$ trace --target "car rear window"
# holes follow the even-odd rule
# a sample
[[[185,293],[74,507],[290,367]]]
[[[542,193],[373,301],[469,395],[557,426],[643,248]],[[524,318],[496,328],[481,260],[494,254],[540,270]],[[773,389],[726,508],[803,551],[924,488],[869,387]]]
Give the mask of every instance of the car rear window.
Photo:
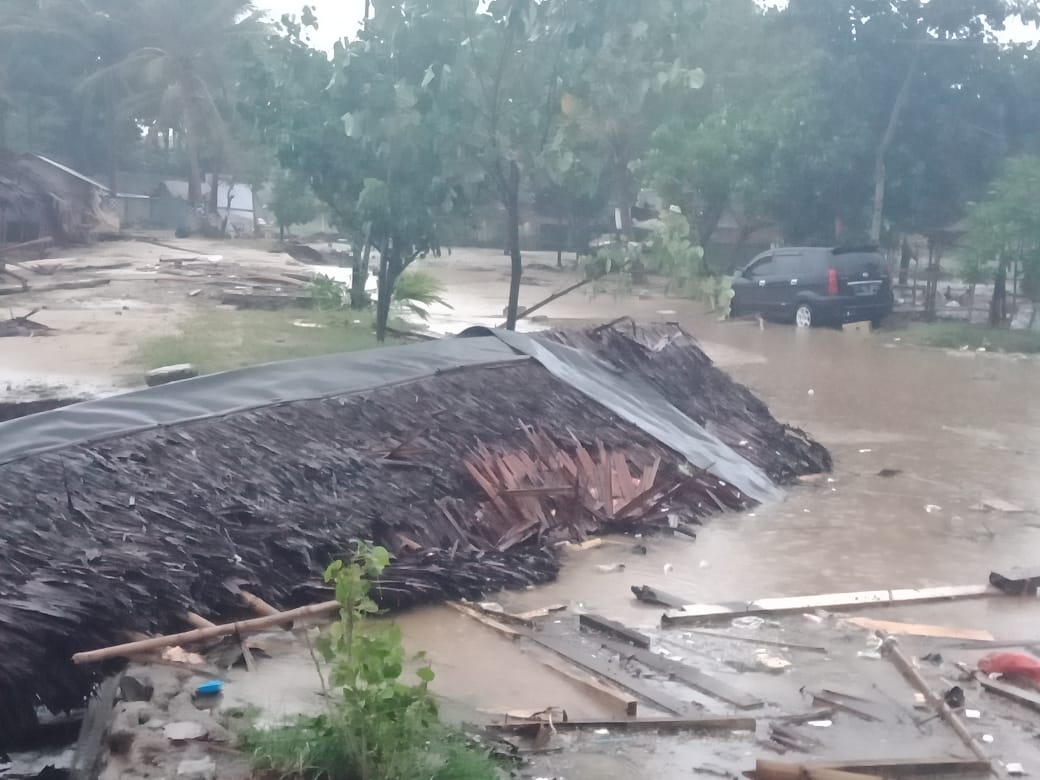
[[[884,271],[884,259],[880,254],[873,252],[852,252],[835,254],[832,260],[834,265],[842,274],[850,276],[861,276],[865,273],[871,278],[878,278],[882,276]]]

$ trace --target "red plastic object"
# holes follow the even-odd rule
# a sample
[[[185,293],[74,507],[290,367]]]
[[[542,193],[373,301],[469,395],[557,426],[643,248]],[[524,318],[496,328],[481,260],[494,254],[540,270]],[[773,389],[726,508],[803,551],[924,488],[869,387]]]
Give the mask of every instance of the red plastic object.
[[[1036,683],[1040,683],[1040,659],[1020,653],[1003,652],[990,654],[979,661],[978,667],[981,672],[988,674],[997,674],[1026,677]]]
[[[838,287],[838,270],[831,268],[828,273],[828,295],[837,295],[839,290]]]

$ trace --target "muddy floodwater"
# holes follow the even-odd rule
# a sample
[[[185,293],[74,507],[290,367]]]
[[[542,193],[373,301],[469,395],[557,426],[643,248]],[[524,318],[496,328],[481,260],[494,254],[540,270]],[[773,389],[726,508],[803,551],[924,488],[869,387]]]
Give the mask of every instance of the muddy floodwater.
[[[623,537],[592,551],[570,554],[558,582],[535,590],[498,596],[506,608],[519,610],[566,602],[572,610],[594,611],[647,630],[657,629],[661,610],[635,602],[630,585],[653,585],[697,603],[873,589],[985,583],[992,568],[1035,564],[1040,551],[1040,483],[1036,464],[1040,455],[1040,361],[990,353],[933,351],[910,346],[883,331],[867,336],[753,323],[719,323],[688,302],[634,295],[620,301],[605,293],[592,297],[580,293],[545,310],[554,325],[631,316],[678,321],[691,331],[718,363],[767,402],[776,417],[804,429],[829,447],[835,459],[834,474],[790,489],[784,501],[747,513],[711,517],[695,542],[684,538],[640,540],[648,553],[633,553],[633,539]],[[440,674],[437,690],[468,707],[494,712],[565,704],[571,717],[603,716],[602,706],[489,631],[477,631],[466,619],[443,608],[401,617],[411,646],[428,649]],[[630,737],[607,735],[581,740],[580,749],[537,760],[542,777],[688,777],[695,766],[735,771],[763,752],[751,740]],[[1034,604],[991,599],[884,611],[879,617],[984,628],[999,637],[1032,636],[1040,612]],[[882,755],[941,755],[964,750],[940,728],[926,740],[920,730],[877,736]],[[905,683],[884,663],[862,668],[854,647],[819,673],[854,682],[888,676],[881,686],[906,696]],[[457,286],[456,308],[445,321],[464,319],[467,309],[491,318],[498,280]],[[840,753],[865,756],[863,746],[839,741],[832,747]],[[984,509],[986,502],[1006,502],[1025,511],[1012,513]],[[524,290],[528,303],[546,295],[543,290]],[[663,642],[684,641],[666,631]],[[603,573],[618,562],[625,571]],[[795,658],[796,665],[821,662]]]

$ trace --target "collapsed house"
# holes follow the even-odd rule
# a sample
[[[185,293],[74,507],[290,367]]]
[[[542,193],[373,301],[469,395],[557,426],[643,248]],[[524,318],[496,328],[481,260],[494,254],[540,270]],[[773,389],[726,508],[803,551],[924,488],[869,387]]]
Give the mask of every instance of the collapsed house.
[[[248,614],[243,590],[283,609],[329,597],[319,577],[324,567],[363,539],[386,546],[395,556],[374,593],[382,607],[401,607],[549,581],[559,569],[552,543],[603,531],[680,530],[715,512],[743,509],[778,496],[777,484],[800,474],[830,470],[826,449],[773,418],[763,403],[720,371],[680,327],[618,323],[590,330],[533,336],[473,329],[460,338],[255,367],[67,407],[0,424],[0,684],[0,742],[13,742],[34,724],[38,705],[60,712],[79,705],[103,669],[73,666],[71,654],[123,641],[131,633],[181,630],[187,611],[227,620]]]
[[[105,186],[64,165],[41,155],[27,154],[18,155],[0,150],[0,248],[50,238],[59,243],[84,243],[98,234],[119,232],[119,219]]]

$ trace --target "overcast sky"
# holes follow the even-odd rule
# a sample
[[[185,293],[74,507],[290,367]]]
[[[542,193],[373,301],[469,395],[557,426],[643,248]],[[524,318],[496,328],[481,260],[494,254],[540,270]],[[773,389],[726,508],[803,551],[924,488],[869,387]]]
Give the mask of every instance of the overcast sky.
[[[312,40],[313,45],[323,48],[329,49],[336,40],[354,33],[359,25],[364,12],[364,0],[309,0],[309,4],[314,7],[319,20],[320,29]],[[255,0],[257,7],[269,10],[274,17],[278,18],[285,13],[291,13],[298,16],[306,0]],[[1017,19],[1008,24],[1008,29],[999,37],[1010,40],[1039,40],[1040,36],[1035,26],[1026,27]],[[762,0],[763,4],[774,6],[786,5],[786,0]]]

